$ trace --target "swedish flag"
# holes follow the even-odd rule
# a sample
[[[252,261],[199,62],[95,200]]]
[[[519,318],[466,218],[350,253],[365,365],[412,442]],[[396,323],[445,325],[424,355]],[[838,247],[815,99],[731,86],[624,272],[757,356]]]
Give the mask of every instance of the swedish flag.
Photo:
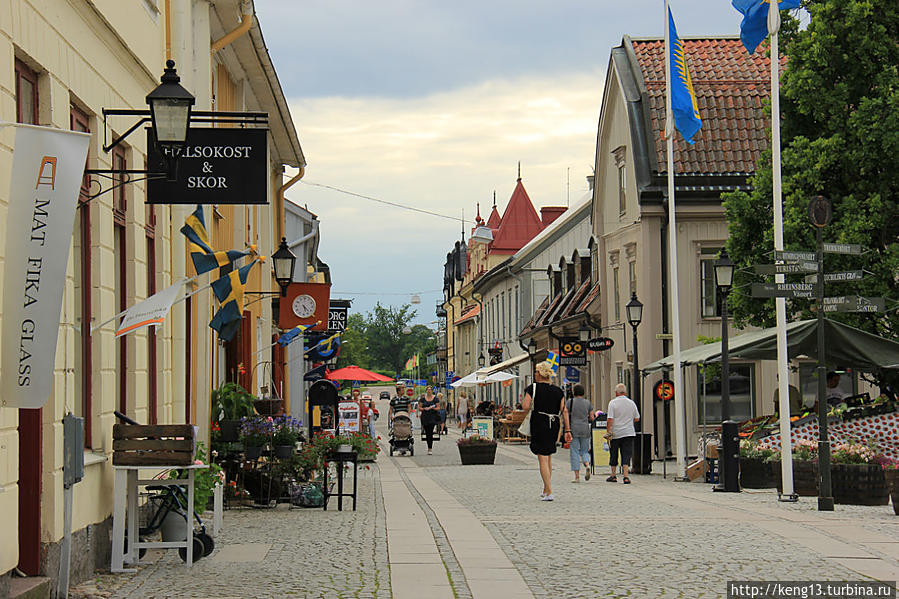
[[[211,248],[206,228],[202,206],[198,205],[193,213],[186,219],[185,224],[179,231],[186,236],[192,245],[198,246],[200,251],[211,255],[215,251]]]
[[[546,361],[550,363],[554,373],[558,373],[559,363],[559,354],[556,352],[549,351],[547,355]]]
[[[230,265],[235,260],[241,257],[249,255],[249,251],[230,250],[226,251],[218,251],[211,253],[204,253],[200,246],[190,243],[190,254],[197,274],[203,274],[218,268]]]
[[[768,17],[770,0],[732,0],[732,6],[745,16],[741,24],[741,31],[740,38],[747,51],[752,55],[758,46],[769,34]],[[779,0],[779,10],[796,9],[800,7],[800,0]]]
[[[307,325],[299,325],[284,333],[278,338],[277,343],[284,347],[291,343],[298,336],[314,325],[309,324]]]
[[[701,129],[702,124],[690,74],[686,63],[683,43],[678,36],[671,11],[669,10],[669,54],[671,77],[671,106],[675,126],[687,143],[694,144],[693,137]]]
[[[244,291],[249,272],[258,260],[254,261],[234,271],[212,283],[213,291],[220,303],[220,307],[214,316],[209,326],[218,332],[221,339],[225,341],[231,341],[239,328],[242,316]]]

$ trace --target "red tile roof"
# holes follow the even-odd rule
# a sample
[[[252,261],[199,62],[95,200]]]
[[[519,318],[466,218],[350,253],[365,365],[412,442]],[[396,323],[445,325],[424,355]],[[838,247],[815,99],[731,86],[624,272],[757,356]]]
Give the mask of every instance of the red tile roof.
[[[530,240],[543,230],[543,225],[520,179],[519,179],[494,235],[494,239],[490,247],[490,252],[496,254],[513,254],[523,247]]]
[[[479,315],[480,311],[480,304],[472,304],[463,309],[459,319],[455,320],[453,324],[456,325],[467,321]]]
[[[684,39],[685,53],[703,123],[692,147],[678,139],[674,147],[674,163],[676,173],[749,173],[755,171],[755,163],[768,146],[767,131],[771,124],[762,107],[770,95],[770,60],[762,51],[749,56],[739,39],[710,38],[706,39]],[[663,40],[630,40],[641,70],[648,95],[652,130],[659,172],[667,172],[666,145],[663,135],[665,120],[665,72]]]
[[[491,212],[487,221],[487,227],[495,231],[498,228],[501,221],[501,217],[499,213],[495,204],[494,204]]]

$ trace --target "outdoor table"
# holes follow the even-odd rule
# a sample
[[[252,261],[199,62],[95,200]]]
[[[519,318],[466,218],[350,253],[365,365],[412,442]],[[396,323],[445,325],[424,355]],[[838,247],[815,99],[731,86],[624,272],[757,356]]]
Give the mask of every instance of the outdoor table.
[[[137,572],[134,568],[124,569],[124,564],[139,564],[139,549],[144,548],[185,548],[187,554],[186,565],[192,566],[194,484],[196,470],[208,468],[206,463],[186,466],[112,466],[115,473],[111,572]],[[186,520],[186,538],[182,541],[169,541],[141,542],[139,536],[138,487],[147,485],[162,486],[178,485],[187,487],[188,514]],[[141,469],[163,470],[174,469],[187,470],[188,479],[139,479],[138,474]],[[124,547],[126,521],[128,536],[128,547],[126,552]]]
[[[342,500],[344,496],[352,497],[353,501],[353,511],[356,511],[357,479],[358,470],[357,457],[357,451],[348,445],[340,445],[338,449],[329,456],[329,460],[336,463],[337,473],[338,493],[333,493],[329,492],[328,479],[329,468],[324,468],[323,494],[324,496],[323,509],[327,510],[329,497],[334,496],[338,497],[338,511],[342,511]],[[353,465],[353,488],[351,493],[344,493],[343,488],[344,464],[350,461]]]

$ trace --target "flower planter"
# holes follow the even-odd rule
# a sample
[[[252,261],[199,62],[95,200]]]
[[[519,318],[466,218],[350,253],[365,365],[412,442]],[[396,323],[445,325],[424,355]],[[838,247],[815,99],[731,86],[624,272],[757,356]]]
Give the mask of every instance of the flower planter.
[[[274,454],[276,458],[283,459],[288,459],[294,456],[295,449],[295,445],[274,445]]]
[[[497,444],[472,444],[470,445],[458,445],[459,452],[462,464],[469,465],[494,464]]]
[[[245,457],[249,460],[256,460],[262,455],[263,447],[259,446],[247,446],[244,451]]]
[[[894,513],[899,516],[899,470],[895,469],[884,470],[884,476],[890,492]]]
[[[881,467],[876,464],[832,464],[831,469],[832,492],[835,504],[870,505],[887,505],[890,497],[889,490]]]
[[[273,398],[271,399],[257,399],[253,401],[254,409],[255,407],[257,413],[262,416],[275,416],[283,414],[284,401],[283,399]]]
[[[740,457],[740,486],[743,488],[758,489],[765,488],[774,488],[776,485],[770,463],[760,459]]]
[[[793,460],[793,473],[794,493],[800,496],[804,496],[813,497],[818,495],[817,466],[817,461]],[[781,462],[771,462],[771,471],[775,479],[776,487],[779,492],[783,493],[782,484]]]

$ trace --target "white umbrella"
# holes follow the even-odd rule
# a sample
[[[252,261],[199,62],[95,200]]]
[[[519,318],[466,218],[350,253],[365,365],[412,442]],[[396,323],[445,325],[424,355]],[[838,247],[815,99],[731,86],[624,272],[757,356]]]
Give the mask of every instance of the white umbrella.
[[[451,386],[455,388],[466,386],[475,386],[504,381],[516,378],[518,376],[503,372],[497,372],[487,375],[480,371],[475,371],[452,383]]]

